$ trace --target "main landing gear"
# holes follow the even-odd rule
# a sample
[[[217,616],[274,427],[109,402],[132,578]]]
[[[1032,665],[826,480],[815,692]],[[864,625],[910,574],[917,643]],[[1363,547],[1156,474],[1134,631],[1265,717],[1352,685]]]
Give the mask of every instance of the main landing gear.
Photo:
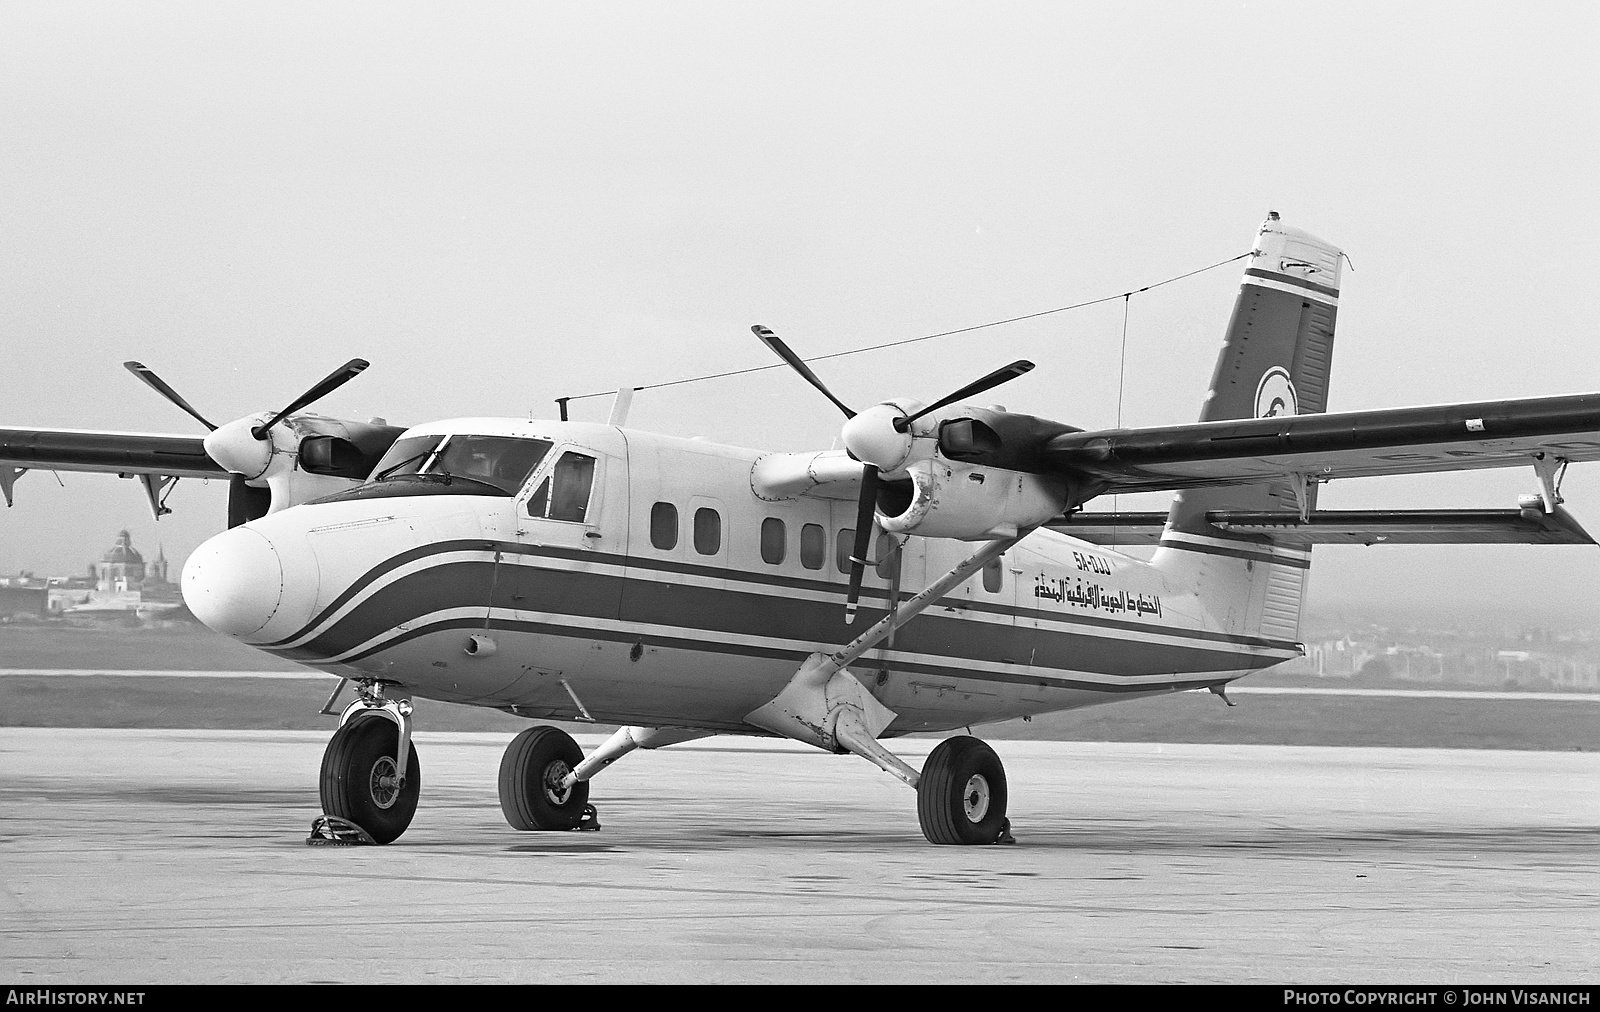
[[[831,654],[811,654],[780,693],[743,717],[747,723],[837,753],[851,752],[866,759],[917,790],[919,822],[926,838],[934,844],[976,844],[1013,843],[1006,817],[1007,786],[1002,763],[990,747],[976,738],[961,736],[946,740],[933,750],[920,774],[888,750],[877,739],[897,717],[847,667],[908,621],[1026,536],[1026,532],[990,541],[855,639]]]
[[[569,776],[583,761],[583,751],[568,734],[554,727],[541,726],[523,730],[512,742],[503,756],[499,773],[499,795],[502,811],[509,825],[518,830],[600,829],[594,808],[588,804],[589,786],[587,780],[569,780]]]
[[[1003,765],[993,749],[979,739],[967,736],[958,736],[944,740],[928,756],[916,785],[919,822],[926,838],[934,844],[979,844],[1014,843],[1006,816],[1007,786]]]

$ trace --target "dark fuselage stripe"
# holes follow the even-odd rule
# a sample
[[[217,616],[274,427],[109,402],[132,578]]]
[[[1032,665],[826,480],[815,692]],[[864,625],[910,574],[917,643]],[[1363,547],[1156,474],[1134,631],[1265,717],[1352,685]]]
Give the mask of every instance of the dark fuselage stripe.
[[[749,591],[625,578],[610,574],[479,561],[446,562],[407,575],[379,589],[306,644],[296,647],[268,646],[272,652],[304,661],[341,656],[401,625],[444,611],[477,610],[484,626],[489,610],[561,615],[607,623],[680,629],[691,638],[698,632],[816,644],[843,644],[866,625],[846,626],[837,601],[786,597]],[[1023,623],[975,621],[923,612],[896,631],[896,651],[1042,669],[1085,671],[1123,677],[1161,673],[1238,670],[1277,662],[1282,656],[1265,657],[1240,645],[1230,649],[1118,638]],[[1151,624],[1145,633],[1183,638],[1183,631]]]
[[[1177,691],[1200,688],[1226,680],[1218,677],[1199,677],[1173,682],[1102,682],[1027,671],[1001,672],[895,659],[889,663],[895,672],[1000,683],[1123,694]],[[495,622],[491,629],[557,637],[625,643],[731,655],[800,662],[808,655],[806,651],[707,641],[693,636],[642,635],[626,630],[576,628],[565,625],[517,620]],[[344,660],[342,664],[354,663],[414,639],[440,631],[483,628],[482,620],[456,618],[420,625]],[[1277,663],[1277,659],[1242,655],[1233,670],[1255,669]],[[870,655],[855,666],[870,671],[877,663]],[[273,651],[289,655],[293,652]]]
[[[808,590],[835,596],[841,602],[846,589],[842,583],[799,579],[662,560],[588,551],[480,540],[460,540],[432,544],[402,553],[369,570],[295,633],[261,646],[265,649],[281,647],[307,635],[373,583],[397,569],[430,556],[464,552],[494,552],[504,556],[560,559],[588,564],[607,565],[635,570],[696,576],[730,583]],[[1211,631],[1168,627],[1154,628],[1148,623],[1052,612],[960,598],[943,598],[940,603],[966,611],[980,612],[1022,622],[1116,630],[1147,635],[1154,632],[1220,644],[1263,649],[1298,650],[1297,645],[1286,641]],[[888,590],[864,586],[862,596],[864,603],[879,602],[880,611],[888,605]],[[632,580],[642,585],[657,581]],[[635,617],[634,621],[649,621],[643,617]]]

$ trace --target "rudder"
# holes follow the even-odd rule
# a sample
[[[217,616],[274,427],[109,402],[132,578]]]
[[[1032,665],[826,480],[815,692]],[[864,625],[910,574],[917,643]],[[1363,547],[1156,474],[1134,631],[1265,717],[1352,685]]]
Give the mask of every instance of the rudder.
[[[1199,420],[1209,421],[1325,411],[1343,257],[1342,250],[1303,231],[1283,225],[1274,211],[1262,226],[1246,269]],[[1216,510],[1272,510],[1301,513],[1315,508],[1315,475],[1285,475],[1280,481],[1190,490],[1176,496],[1153,565],[1176,577],[1198,583],[1230,631],[1297,641],[1310,561],[1310,551],[1275,543],[1271,537],[1228,533],[1207,522],[1206,513]]]

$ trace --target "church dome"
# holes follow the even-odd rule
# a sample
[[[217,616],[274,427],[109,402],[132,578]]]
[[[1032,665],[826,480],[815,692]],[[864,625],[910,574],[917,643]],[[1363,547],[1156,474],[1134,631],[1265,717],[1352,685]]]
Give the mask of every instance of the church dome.
[[[122,530],[119,534],[115,544],[103,554],[101,562],[115,564],[143,564],[143,557],[131,544],[131,536],[128,530]]]

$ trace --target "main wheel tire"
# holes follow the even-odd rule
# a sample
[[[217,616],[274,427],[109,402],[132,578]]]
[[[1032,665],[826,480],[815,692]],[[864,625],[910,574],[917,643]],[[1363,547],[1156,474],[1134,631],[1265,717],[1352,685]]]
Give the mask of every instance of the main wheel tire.
[[[1007,786],[1003,765],[994,751],[984,741],[968,736],[958,736],[944,740],[929,754],[917,786],[919,822],[926,838],[934,844],[991,844],[997,842],[1006,826]]]
[[[578,827],[589,798],[588,781],[576,783],[564,792],[558,783],[583,760],[582,750],[568,734],[554,727],[540,726],[524,730],[515,738],[504,754],[499,773],[499,796],[503,813],[510,827],[519,830],[570,830]]]
[[[320,794],[324,812],[359,825],[379,844],[387,844],[402,835],[414,817],[420,793],[420,765],[414,743],[409,748],[404,786],[381,783],[383,778],[395,775],[399,728],[384,715],[369,713],[355,716],[335,732],[324,754],[320,777]]]

